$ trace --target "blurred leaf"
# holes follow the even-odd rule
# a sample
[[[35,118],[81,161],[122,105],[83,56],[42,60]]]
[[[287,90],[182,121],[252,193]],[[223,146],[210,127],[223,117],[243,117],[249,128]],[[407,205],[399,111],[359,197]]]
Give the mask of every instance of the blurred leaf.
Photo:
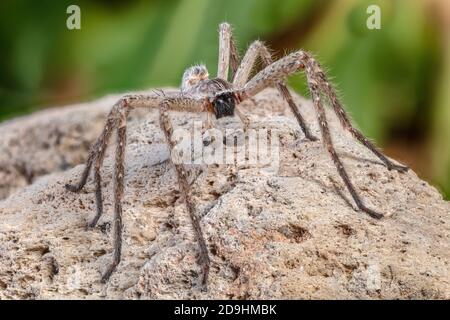
[[[181,78],[182,71],[190,64],[188,58],[190,54],[195,49],[195,41],[203,25],[203,18],[206,14],[208,0],[181,0],[177,5],[170,19],[170,23],[165,31],[166,35],[163,42],[156,55],[148,79],[150,81],[157,79],[158,83],[166,85],[178,83]],[[191,21],[187,25],[186,21]]]
[[[446,53],[442,71],[437,88],[437,98],[435,102],[436,109],[433,116],[434,128],[433,126],[432,161],[431,166],[432,168],[433,180],[439,185],[446,195],[446,199],[450,200],[450,124],[450,91],[448,88],[450,81],[450,42],[447,42],[445,50]]]
[[[335,80],[337,86],[342,94],[342,100],[358,125],[367,135],[381,142],[385,140],[395,118],[395,126],[401,121],[407,126],[417,106],[416,91],[421,79],[419,70],[424,54],[423,39],[424,21],[421,17],[422,5],[402,0],[393,2],[394,6],[386,6],[386,18],[382,10],[382,30],[368,30],[366,26],[366,20],[368,16],[366,9],[369,2],[346,1],[347,6],[338,7],[340,11],[332,9],[329,18],[323,21],[325,26],[318,26],[320,32],[313,34],[306,44],[306,48],[317,53],[317,57]],[[305,87],[295,78],[292,83],[305,93]],[[333,33],[327,32],[333,26]]]

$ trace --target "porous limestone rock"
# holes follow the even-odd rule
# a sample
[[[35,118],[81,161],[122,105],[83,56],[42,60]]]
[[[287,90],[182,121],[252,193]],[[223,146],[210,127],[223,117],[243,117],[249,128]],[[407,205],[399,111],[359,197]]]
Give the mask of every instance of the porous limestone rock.
[[[126,161],[125,193],[123,201],[124,235],[122,262],[107,284],[100,283],[100,275],[111,258],[112,182],[115,148],[109,148],[102,172],[105,213],[95,230],[85,230],[86,223],[95,213],[93,186],[91,178],[82,193],[76,194],[64,190],[64,184],[78,180],[90,145],[100,133],[107,113],[118,96],[111,96],[85,104],[50,109],[0,124],[0,218],[0,299],[51,298],[209,298],[242,299],[266,298],[279,299],[354,299],[358,298],[381,299],[450,299],[450,204],[432,187],[411,171],[405,174],[387,170],[376,157],[341,129],[335,116],[329,112],[334,141],[354,183],[368,205],[386,214],[383,220],[375,220],[356,209],[321,141],[306,141],[285,103],[275,89],[266,89],[253,100],[243,103],[244,110],[252,115],[253,128],[271,128],[271,139],[279,139],[279,165],[269,170],[263,166],[243,165],[189,165],[193,172],[192,189],[212,260],[208,291],[202,291],[198,282],[200,269],[196,261],[198,252],[190,221],[179,193],[164,137],[158,126],[158,111],[138,110],[130,115]],[[311,103],[295,95],[296,100],[315,134],[320,135]],[[191,129],[193,120],[204,119],[202,115],[173,113],[174,127]],[[239,121],[229,118],[218,121],[219,128],[241,128]]]

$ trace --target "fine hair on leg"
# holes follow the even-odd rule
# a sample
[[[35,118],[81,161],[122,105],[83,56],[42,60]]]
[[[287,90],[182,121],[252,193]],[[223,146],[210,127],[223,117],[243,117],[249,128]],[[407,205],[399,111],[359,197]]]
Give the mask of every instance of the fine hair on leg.
[[[349,177],[347,172],[334,147],[332,140],[326,115],[325,110],[322,104],[318,82],[315,74],[309,61],[306,61],[305,65],[305,69],[307,76],[308,85],[314,105],[316,109],[318,120],[322,135],[324,145],[330,154],[339,174],[344,182],[352,197],[360,210],[364,211],[372,217],[378,219],[382,218],[383,215],[365,206]]]
[[[335,91],[328,80],[319,63],[308,54],[308,59],[311,63],[311,67],[322,90],[329,100],[334,111],[340,120],[342,127],[350,132],[353,136],[355,138],[379,158],[386,166],[389,170],[393,169],[402,172],[408,171],[408,167],[396,164],[389,159],[367,138],[364,135],[361,131],[354,127],[347,113],[340,102]]]
[[[231,41],[231,26],[227,23],[223,23],[219,25],[219,55],[218,62],[217,77],[224,80],[228,80],[228,73],[230,61],[230,57],[231,51],[230,53]]]
[[[87,228],[91,229],[95,227],[98,221],[103,213],[103,207],[102,188],[101,183],[102,183],[100,170],[103,163],[104,157],[106,152],[107,144],[110,139],[112,132],[113,127],[111,122],[105,125],[104,131],[101,137],[101,142],[98,148],[95,162],[94,167],[94,180],[95,188],[96,210],[96,214],[92,220],[88,223]]]
[[[232,80],[234,78],[239,66],[239,62],[240,60],[238,51],[234,37],[232,33],[232,31],[230,31],[230,64],[231,72],[230,76]]]
[[[316,72],[314,62],[306,52],[302,51],[298,51],[288,55],[266,67],[257,74],[241,89],[237,89],[235,93],[241,101],[251,97],[265,88],[281,81],[289,75],[294,73],[301,69],[305,69],[309,87],[311,94],[314,106],[316,110],[324,144],[330,155],[335,165],[338,172],[357,205],[359,209],[365,212],[374,218],[380,219],[383,215],[367,207],[363,202],[352,183],[333,145],[331,136],[324,108],[321,101],[321,92],[320,81]]]
[[[157,108],[162,100],[175,101],[169,106],[177,111],[193,112],[196,113],[205,111],[205,100],[197,100],[185,97],[178,92],[171,94],[127,95],[120,99],[113,107],[107,118],[106,123],[102,132],[90,150],[86,164],[79,181],[76,185],[66,184],[65,186],[67,190],[74,192],[80,191],[85,185],[91,169],[94,163],[94,176],[96,207],[96,214],[92,220],[88,223],[88,228],[93,228],[101,217],[103,210],[100,169],[104,159],[106,149],[112,133],[115,129],[117,132],[117,144],[115,156],[114,191],[113,243],[113,256],[112,261],[107,267],[102,276],[102,282],[106,282],[115,270],[121,259],[122,235],[123,224],[122,219],[122,200],[124,189],[124,157],[126,145],[126,123],[128,112],[137,107]],[[195,217],[195,208],[192,204],[191,198],[187,197],[188,206]],[[203,240],[201,247],[202,253],[207,252],[206,245]],[[199,225],[198,221],[194,220],[193,223]],[[209,259],[207,256],[207,263],[209,268]],[[188,190],[185,186],[183,190]],[[194,230],[198,231],[198,227]]]
[[[94,161],[95,161],[94,170],[94,179],[96,199],[96,216],[87,224],[87,228],[94,228],[102,214],[103,210],[101,186],[101,181],[100,168],[103,162],[105,153],[112,131],[116,124],[116,118],[117,106],[115,106],[109,114],[102,132],[98,139],[92,146],[89,153],[87,161],[79,182],[75,185],[68,184],[64,185],[66,189],[73,192],[79,192],[85,185]]]
[[[111,262],[102,276],[102,282],[106,282],[115,270],[121,259],[122,237],[123,222],[122,219],[122,199],[124,191],[124,162],[126,143],[126,118],[129,110],[123,112],[117,132],[117,142],[115,159],[114,188],[114,205],[113,228],[113,257]]]
[[[261,59],[263,67],[267,67],[273,63],[272,55],[267,47],[262,41],[257,40],[252,43],[247,50],[246,54],[245,54],[233,80],[233,84],[237,87],[243,86],[248,79],[251,71],[255,67],[258,56]],[[276,83],[276,87],[278,91],[288,104],[290,109],[294,115],[306,138],[311,141],[319,140],[310,131],[305,120],[301,114],[298,107],[295,103],[292,96],[283,81],[281,81]],[[243,122],[246,122],[245,118],[243,117]],[[240,113],[244,113],[241,110]]]

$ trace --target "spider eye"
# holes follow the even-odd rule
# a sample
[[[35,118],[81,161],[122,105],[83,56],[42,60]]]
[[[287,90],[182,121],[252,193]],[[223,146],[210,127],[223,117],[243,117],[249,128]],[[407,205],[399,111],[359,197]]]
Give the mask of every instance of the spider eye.
[[[227,116],[232,116],[234,115],[235,103],[236,103],[234,95],[232,92],[224,92],[217,94],[214,98],[212,102],[214,108],[214,112],[217,119]]]

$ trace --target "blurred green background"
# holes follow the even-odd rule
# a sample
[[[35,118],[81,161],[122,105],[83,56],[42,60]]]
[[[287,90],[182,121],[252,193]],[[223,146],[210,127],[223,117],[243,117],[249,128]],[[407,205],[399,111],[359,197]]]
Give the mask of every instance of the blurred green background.
[[[356,124],[391,156],[409,165],[422,177],[434,184],[449,198],[450,193],[450,94],[448,89],[450,81],[450,1],[444,0],[328,0],[239,0],[217,1],[202,0],[146,1],[131,0],[127,1],[52,1],[1,0],[0,8],[0,121],[31,112],[40,108],[88,100],[107,93],[142,89],[159,86],[178,86],[184,67],[200,62],[206,63],[211,74],[216,73],[218,44],[217,27],[221,21],[233,23],[241,54],[251,41],[258,38],[267,41],[278,57],[297,48],[303,48],[314,53],[328,70]],[[374,3],[381,7],[381,30],[370,30],[366,27],[367,7]],[[81,30],[66,29],[67,8],[71,3],[81,7]],[[290,79],[291,86],[301,93],[306,94],[304,78],[299,74]]]

